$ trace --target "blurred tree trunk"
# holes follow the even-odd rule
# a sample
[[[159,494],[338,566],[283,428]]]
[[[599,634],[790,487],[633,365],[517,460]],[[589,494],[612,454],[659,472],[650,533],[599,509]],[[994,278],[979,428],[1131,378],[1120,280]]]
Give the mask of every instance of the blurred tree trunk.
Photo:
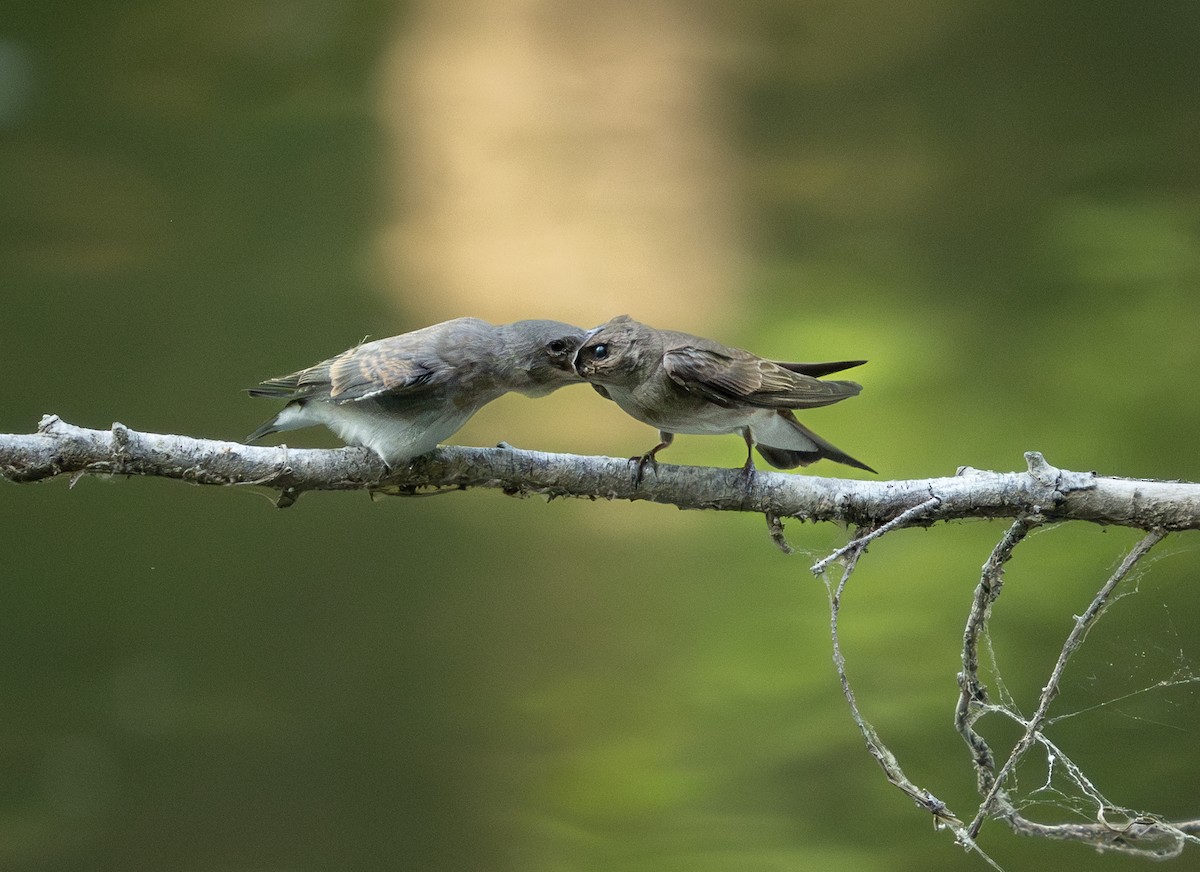
[[[702,328],[732,310],[742,246],[735,152],[727,140],[728,114],[711,71],[715,25],[704,8],[670,0],[634,4],[612,0],[533,3],[516,0],[450,0],[421,3],[406,21],[381,70],[379,110],[391,141],[387,181],[395,193],[395,214],[380,236],[387,286],[404,289],[403,305],[427,321],[464,313],[504,322],[536,313],[589,325],[634,309],[647,320]]]

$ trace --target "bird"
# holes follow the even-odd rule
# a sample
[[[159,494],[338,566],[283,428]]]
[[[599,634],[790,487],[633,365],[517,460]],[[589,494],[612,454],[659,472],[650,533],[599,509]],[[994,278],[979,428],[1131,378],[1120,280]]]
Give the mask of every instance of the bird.
[[[791,410],[826,406],[859,394],[862,386],[852,381],[824,380],[820,377],[861,365],[864,359],[819,363],[790,363],[764,359],[747,351],[687,333],[655,329],[623,314],[587,332],[575,358],[575,370],[601,394],[634,418],[659,429],[660,442],[647,453],[630,459],[636,463],[635,481],[640,482],[646,465],[657,466],[656,455],[671,444],[675,434],[741,434],[747,444],[747,460],[741,471],[748,478],[754,474],[754,448],[774,468],[791,469],[825,459],[874,473],[871,467],[845,453],[800,423]]]
[[[282,410],[247,437],[248,443],[270,434],[324,424],[348,444],[368,447],[381,457],[390,470],[401,467],[429,451],[458,431],[481,407],[511,390],[532,397],[544,396],[561,387],[584,381],[573,369],[573,357],[585,334],[582,329],[559,321],[529,320],[496,326],[477,318],[458,318],[388,338],[362,343],[320,363],[247,389],[250,396],[287,400]]]

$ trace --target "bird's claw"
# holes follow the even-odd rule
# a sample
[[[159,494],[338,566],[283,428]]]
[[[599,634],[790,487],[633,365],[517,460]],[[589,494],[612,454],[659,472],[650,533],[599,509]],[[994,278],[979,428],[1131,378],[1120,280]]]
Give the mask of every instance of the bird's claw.
[[[633,476],[633,483],[635,488],[639,486],[644,478],[645,470],[647,466],[651,467],[657,476],[658,464],[653,452],[642,455],[636,456],[629,458],[629,462],[634,465]]]
[[[748,492],[756,477],[757,471],[752,459],[748,459],[747,463],[740,468],[737,478],[741,483],[744,490]]]

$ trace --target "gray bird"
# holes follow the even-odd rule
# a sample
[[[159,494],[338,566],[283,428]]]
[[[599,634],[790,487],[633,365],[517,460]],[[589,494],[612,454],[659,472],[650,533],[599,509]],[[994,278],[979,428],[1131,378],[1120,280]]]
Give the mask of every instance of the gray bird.
[[[829,405],[859,394],[861,385],[848,381],[822,381],[819,377],[863,364],[862,360],[821,363],[791,363],[771,361],[715,341],[680,332],[655,329],[622,315],[588,332],[575,358],[575,370],[604,396],[612,400],[633,417],[659,429],[660,443],[636,460],[636,477],[639,481],[646,465],[655,465],[657,453],[671,444],[674,434],[741,434],[747,443],[748,457],[742,471],[748,476],[754,472],[753,448],[773,467],[788,469],[807,465],[823,458],[872,472],[872,468],[846,454],[800,423],[791,410]]]
[[[251,396],[289,400],[279,413],[246,438],[250,442],[268,434],[323,424],[348,444],[370,447],[393,469],[429,451],[458,431],[477,410],[511,390],[533,397],[546,395],[562,386],[582,382],[571,364],[585,331],[562,322],[530,319],[496,327],[476,318],[458,318],[393,337],[361,344],[325,361],[286,376],[270,379],[247,391]]]

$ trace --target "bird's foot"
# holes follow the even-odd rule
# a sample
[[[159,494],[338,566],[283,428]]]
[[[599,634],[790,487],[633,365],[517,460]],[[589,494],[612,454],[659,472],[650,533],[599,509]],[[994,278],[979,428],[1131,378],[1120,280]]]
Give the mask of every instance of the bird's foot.
[[[757,471],[752,458],[748,458],[747,462],[740,469],[738,473],[737,478],[742,488],[748,495],[751,487],[756,477]]]
[[[633,465],[633,483],[635,488],[639,487],[644,478],[645,470],[647,466],[651,467],[657,476],[658,465],[653,451],[646,454],[629,458],[629,462]]]

